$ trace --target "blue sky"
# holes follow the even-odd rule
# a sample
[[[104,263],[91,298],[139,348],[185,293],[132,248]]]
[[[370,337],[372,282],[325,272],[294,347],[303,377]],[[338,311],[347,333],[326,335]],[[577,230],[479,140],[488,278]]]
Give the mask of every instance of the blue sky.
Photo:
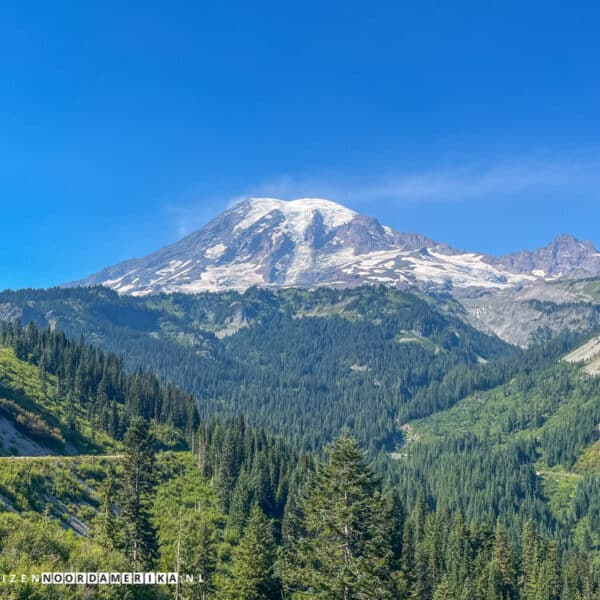
[[[47,286],[81,277],[124,258],[143,255],[197,227],[238,199],[252,195],[328,197],[402,230],[417,231],[459,247],[497,253],[542,245],[561,232],[569,232],[600,245],[600,69],[600,9],[592,2],[307,2],[6,2],[0,11],[0,287]]]

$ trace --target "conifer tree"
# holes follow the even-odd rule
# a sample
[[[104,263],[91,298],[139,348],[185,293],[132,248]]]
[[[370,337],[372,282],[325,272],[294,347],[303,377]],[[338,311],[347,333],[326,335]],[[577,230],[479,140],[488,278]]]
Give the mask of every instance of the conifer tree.
[[[561,584],[561,570],[560,551],[557,541],[550,541],[547,545],[546,552],[546,556],[541,566],[541,574],[540,578],[541,582],[541,592],[536,599],[541,598],[541,600],[557,600],[560,598]]]
[[[522,542],[522,557],[521,564],[523,580],[522,582],[523,592],[523,596],[525,600],[536,600],[540,567],[540,542],[534,522],[528,521],[523,529]]]
[[[498,523],[495,534],[495,540],[492,557],[492,569],[499,594],[501,598],[508,600],[517,597],[516,586],[516,565],[515,556],[506,530]]]
[[[403,528],[406,517],[404,507],[401,501],[397,490],[392,488],[391,492],[385,497],[385,518],[390,527],[389,532],[390,549],[391,549],[395,568],[399,570],[401,565]]]
[[[234,490],[237,472],[237,458],[236,454],[238,450],[235,443],[235,434],[232,428],[228,428],[225,433],[223,444],[221,448],[217,473],[217,486],[219,498],[225,511],[228,512],[232,494]]]
[[[100,492],[100,504],[97,515],[94,520],[93,527],[94,538],[103,546],[110,549],[118,548],[119,543],[118,536],[119,530],[117,525],[118,519],[114,512],[113,507],[116,501],[115,483],[113,474],[109,472],[103,483]]]
[[[274,572],[274,566],[276,555],[276,547],[271,524],[257,504],[255,504],[252,509],[249,520],[239,544],[233,551],[233,565],[231,571],[231,577],[226,586],[227,597],[233,600],[267,600],[278,597],[278,584]]]
[[[126,550],[134,568],[149,568],[155,559],[156,551],[156,536],[155,531],[150,521],[150,508],[155,486],[154,473],[154,459],[153,438],[149,432],[148,423],[143,419],[138,417],[133,419],[129,428],[124,437],[125,455],[123,460],[124,472],[124,486],[121,503],[122,507],[122,514],[125,522],[126,544]]]
[[[461,593],[464,588],[464,582],[469,576],[471,570],[470,559],[470,549],[467,528],[462,513],[459,512],[455,517],[453,526],[449,534],[446,560],[449,582],[449,587],[451,596],[457,598],[461,598]]]
[[[231,499],[228,517],[228,526],[236,535],[240,535],[247,521],[252,504],[253,495],[249,484],[250,476],[244,468],[240,473],[235,485],[234,491]]]
[[[177,547],[177,569],[179,573],[201,576],[202,582],[196,581],[189,583],[184,580],[181,584],[181,597],[185,600],[204,600],[214,592],[214,575],[217,563],[217,551],[214,527],[204,519],[193,514],[193,518],[183,519],[180,524]]]
[[[462,587],[462,592],[458,595],[454,596],[459,600],[471,600],[476,597],[475,587],[471,578],[467,577],[464,581]]]
[[[364,454],[350,435],[345,432],[328,450],[328,462],[319,466],[312,485],[303,504],[303,534],[292,540],[282,562],[282,569],[287,589],[317,598],[352,600],[383,599],[394,597],[394,585],[390,567],[393,557],[382,497],[379,492],[379,482],[370,467],[364,463]]]
[[[451,597],[450,594],[450,588],[447,576],[445,574],[438,586],[437,586],[433,595],[433,600],[447,600]]]

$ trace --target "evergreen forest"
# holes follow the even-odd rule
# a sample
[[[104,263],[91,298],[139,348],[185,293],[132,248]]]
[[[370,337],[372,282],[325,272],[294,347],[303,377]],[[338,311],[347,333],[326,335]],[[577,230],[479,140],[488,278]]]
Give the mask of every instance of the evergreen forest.
[[[277,599],[600,600],[600,380],[583,365],[563,359],[599,332],[540,337],[524,350],[470,327],[460,306],[449,297],[407,293],[396,289],[364,287],[346,290],[335,289],[230,292],[192,296],[120,297],[105,288],[32,290],[0,293],[0,526],[0,573],[161,571],[197,576],[174,585],[43,585],[30,581],[0,585],[1,598],[159,598],[247,600]]]

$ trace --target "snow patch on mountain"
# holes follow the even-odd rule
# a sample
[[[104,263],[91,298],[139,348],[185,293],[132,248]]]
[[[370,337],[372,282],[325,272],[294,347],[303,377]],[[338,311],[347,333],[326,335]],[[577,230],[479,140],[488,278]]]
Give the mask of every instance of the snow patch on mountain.
[[[221,243],[220,243],[206,249],[204,253],[204,256],[211,259],[216,259],[221,257],[227,248],[227,246]]]
[[[312,223],[316,211],[322,216],[326,231],[350,222],[358,214],[353,211],[334,202],[328,200],[316,198],[305,198],[287,201],[271,198],[253,198],[249,200],[250,210],[240,207],[239,211],[246,214],[244,219],[235,226],[234,231],[247,229],[262,219],[269,218],[275,210],[284,216],[288,231],[292,232],[294,240],[299,242],[303,241],[307,230]]]

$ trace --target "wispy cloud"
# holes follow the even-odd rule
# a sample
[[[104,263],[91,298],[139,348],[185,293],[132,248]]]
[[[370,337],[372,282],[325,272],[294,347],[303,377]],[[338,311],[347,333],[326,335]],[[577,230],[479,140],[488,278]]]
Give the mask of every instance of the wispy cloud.
[[[180,204],[167,203],[164,207],[166,222],[167,227],[175,232],[178,238],[185,236],[203,225],[214,215],[214,211],[209,209],[205,203],[197,203],[188,202]]]
[[[283,175],[255,184],[250,184],[233,195],[210,199],[188,198],[182,201],[169,204],[166,208],[167,217],[180,237],[199,227],[222,210],[250,197],[274,197],[288,200],[303,197],[319,197],[331,199],[360,210],[368,205],[379,202],[398,204],[419,203],[461,202],[477,200],[488,201],[501,201],[508,197],[525,194],[535,199],[546,194],[565,194],[565,198],[572,198],[574,193],[588,192],[590,201],[597,199],[600,194],[600,160],[570,161],[524,159],[487,165],[472,164],[447,167],[426,171],[399,171],[376,177],[362,178],[332,175],[326,176],[303,176]]]
[[[537,161],[526,160],[517,162],[497,164],[488,166],[466,165],[427,171],[403,171],[361,181],[335,181],[335,178],[319,179],[294,178],[290,176],[282,177],[259,187],[259,191],[273,193],[278,197],[289,198],[308,196],[322,196],[352,203],[383,200],[406,203],[421,202],[453,202],[494,197],[531,190],[538,193],[577,189],[587,189],[600,191],[600,161],[579,162]]]
[[[546,162],[523,161],[516,163],[501,164],[485,167],[472,165],[427,172],[405,173],[384,178],[381,184],[366,186],[358,190],[358,198],[382,199],[409,202],[433,201],[438,202],[452,202],[503,196],[517,192],[530,191],[541,193],[546,191],[555,192],[576,187],[600,188],[600,163]]]

